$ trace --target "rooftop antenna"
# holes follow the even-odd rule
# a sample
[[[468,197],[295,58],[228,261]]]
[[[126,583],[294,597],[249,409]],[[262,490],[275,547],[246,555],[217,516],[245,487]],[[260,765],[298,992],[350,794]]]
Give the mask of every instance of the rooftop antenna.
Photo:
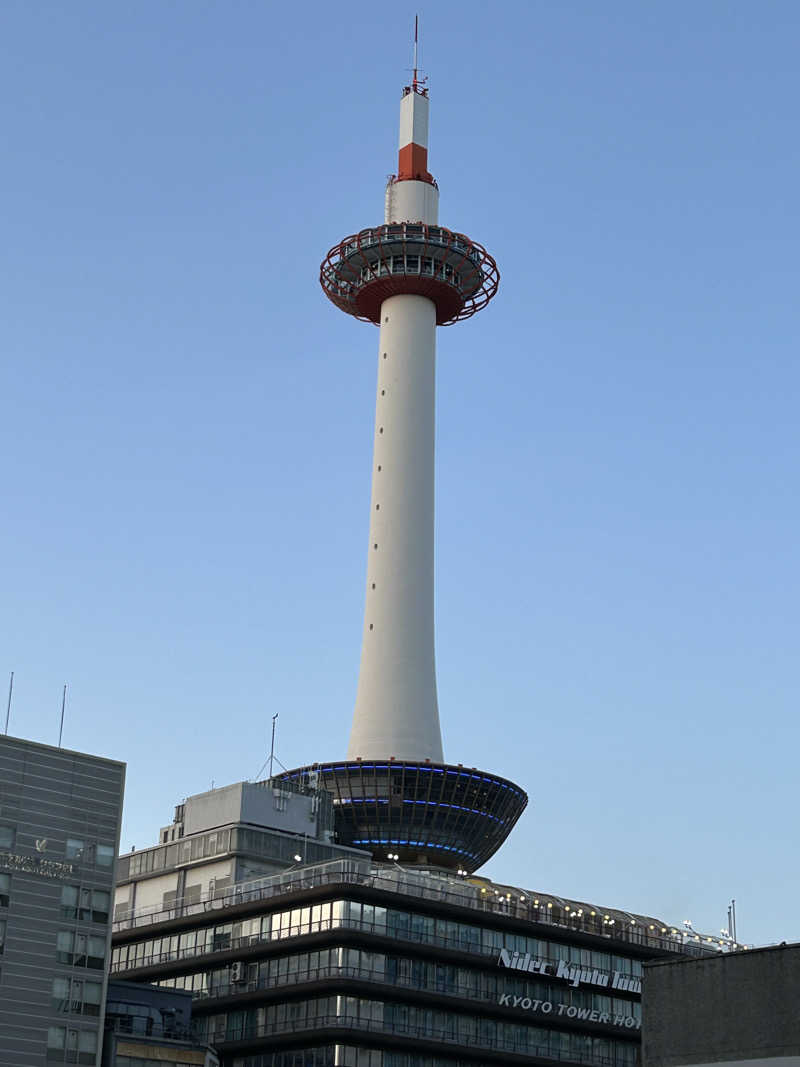
[[[12,671],[10,676],[10,680],[8,697],[7,710],[5,722],[5,728],[4,732],[7,736],[8,732],[10,712],[11,708],[12,697],[14,676],[14,672]]]
[[[62,695],[61,714],[59,736],[58,747],[62,748],[62,740],[66,697],[67,685],[64,683]]]
[[[272,718],[271,739],[271,744],[269,762],[269,778],[273,778],[273,769],[274,761],[276,722],[279,713],[275,713]]]
[[[417,90],[418,80],[418,15],[415,15],[414,47],[413,52],[413,79],[412,84],[415,92]]]
[[[418,15],[415,15],[414,41],[413,52],[413,63],[412,92],[427,95],[427,90],[423,88],[427,81],[427,77],[419,78],[418,75],[419,71],[418,64]]]
[[[265,760],[252,780],[256,781],[260,779],[261,775],[265,768],[269,767],[269,781],[273,776],[274,766],[276,763],[281,770],[286,771],[286,769],[279,759],[275,754],[276,721],[279,713],[275,713],[272,717],[271,744],[269,757]]]

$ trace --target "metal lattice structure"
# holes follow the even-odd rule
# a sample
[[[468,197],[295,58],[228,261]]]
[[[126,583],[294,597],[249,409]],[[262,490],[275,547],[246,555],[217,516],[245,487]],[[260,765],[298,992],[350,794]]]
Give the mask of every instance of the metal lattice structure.
[[[499,288],[499,273],[496,262],[483,246],[465,236],[442,227],[423,223],[401,222],[368,228],[346,238],[329,250],[320,267],[320,282],[325,293],[337,307],[361,320],[379,324],[381,304],[389,297],[402,294],[420,295],[431,300],[436,306],[438,325],[447,325],[469,318],[487,305]]]
[[[286,772],[281,779],[314,783],[332,794],[338,843],[370,851],[376,858],[385,860],[390,853],[398,855],[400,863],[427,864],[448,868],[465,868],[472,872],[488,860],[503,843],[528,803],[527,794],[511,781],[480,770],[425,761],[367,760],[316,764]]]

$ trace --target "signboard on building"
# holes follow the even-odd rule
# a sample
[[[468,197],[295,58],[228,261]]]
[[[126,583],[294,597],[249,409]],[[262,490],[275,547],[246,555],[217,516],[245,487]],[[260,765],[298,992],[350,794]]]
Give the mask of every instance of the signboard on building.
[[[501,994],[497,1005],[517,1008],[553,1018],[565,1018],[638,1030],[642,1027],[640,1020],[631,1015],[625,1015],[552,1002],[528,997],[516,996],[509,994]]]
[[[560,980],[564,980],[574,987],[585,985],[616,991],[641,994],[641,979],[635,976],[627,975],[615,970],[610,973],[593,968],[587,968],[565,962],[537,959],[529,953],[512,952],[503,948],[498,959],[497,965]]]
[[[70,876],[74,873],[74,865],[47,859],[41,856],[32,856],[0,851],[0,869],[10,870],[24,873],[37,875],[48,878],[58,879]]]

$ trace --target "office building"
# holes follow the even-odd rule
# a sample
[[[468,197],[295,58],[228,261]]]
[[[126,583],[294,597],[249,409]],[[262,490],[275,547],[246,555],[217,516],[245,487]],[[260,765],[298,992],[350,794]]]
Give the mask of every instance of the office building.
[[[635,1067],[640,1049],[642,965],[646,960],[707,952],[710,946],[655,918],[592,905],[433,868],[417,868],[354,857],[290,869],[282,873],[231,885],[184,906],[179,904],[157,914],[133,912],[114,923],[113,976],[192,992],[195,1038],[216,1048],[224,1067],[287,1067],[298,1064],[351,1067],[447,1067],[462,1064],[529,1064],[553,1061],[620,1067]]]
[[[40,1067],[44,1063],[100,1064],[102,1019],[109,954],[111,906],[123,794],[125,769],[123,763],[2,735],[0,739],[0,1063],[6,1067]]]

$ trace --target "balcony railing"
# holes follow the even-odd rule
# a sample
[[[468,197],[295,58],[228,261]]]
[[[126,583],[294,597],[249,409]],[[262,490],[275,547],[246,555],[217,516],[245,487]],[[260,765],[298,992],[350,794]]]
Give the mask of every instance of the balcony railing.
[[[117,917],[111,926],[115,933],[144,928],[175,919],[220,913],[236,905],[288,897],[317,888],[334,885],[373,888],[410,898],[454,905],[475,912],[475,922],[482,916],[492,915],[507,916],[562,930],[593,934],[605,940],[621,942],[656,950],[696,955],[743,946],[727,945],[715,938],[669,926],[655,919],[611,909],[595,908],[548,894],[536,894],[476,879],[465,879],[448,876],[438,877],[404,868],[378,867],[365,860],[337,860],[318,865],[288,870],[279,874],[241,883],[206,895],[191,903],[177,902],[168,908],[150,907]]]
[[[235,953],[265,945],[328,931],[345,930],[391,939],[397,950],[422,944],[476,956],[480,962],[496,964],[499,948],[464,938],[455,938],[410,928],[399,930],[385,922],[360,920],[349,917],[319,920],[293,926],[282,927],[280,931],[265,932],[235,938],[229,937],[217,944],[180,948],[138,957],[135,962],[127,961],[124,965],[112,962],[111,973],[121,975],[148,967],[186,960]],[[522,972],[512,969],[507,973],[518,977]],[[600,968],[594,968],[601,973],[612,974]]]
[[[342,965],[332,965],[309,968],[272,977],[238,982],[217,983],[206,989],[193,991],[193,999],[199,1001],[223,998],[248,993],[295,987],[339,979],[368,982],[372,985],[385,985],[391,990],[401,988],[463,1000],[470,1000],[488,1006],[497,1007],[501,989],[480,989],[475,984],[443,983],[422,986],[412,975],[387,975],[385,968],[375,969]],[[556,989],[545,999],[557,1005],[595,1007],[598,996],[620,1002],[623,998],[613,998],[608,992],[600,993],[594,990],[560,988]],[[607,1010],[610,1015],[624,1014],[640,1022],[641,1012],[639,1001],[625,1001],[626,1012]],[[623,1028],[629,1033],[631,1028],[630,1024]]]
[[[487,1033],[474,1037],[457,1033],[453,1027],[447,1029],[410,1024],[399,1021],[385,1022],[381,1020],[346,1015],[330,1014],[307,1019],[291,1020],[249,1026],[232,1024],[209,1031],[205,1040],[222,1051],[233,1042],[252,1041],[277,1035],[307,1031],[315,1033],[328,1029],[350,1030],[410,1038],[417,1041],[432,1041],[450,1045],[478,1047],[487,1051],[518,1055],[524,1057],[541,1056],[549,1060],[588,1065],[592,1067],[632,1067],[636,1058],[635,1046],[625,1043],[616,1047],[617,1055],[576,1048],[569,1050],[560,1049],[546,1037],[540,1042],[491,1036]]]
[[[121,1035],[146,1038],[155,1038],[185,1043],[196,1044],[194,1034],[189,1026],[175,1025],[164,1025],[142,1016],[106,1016],[104,1029]]]

